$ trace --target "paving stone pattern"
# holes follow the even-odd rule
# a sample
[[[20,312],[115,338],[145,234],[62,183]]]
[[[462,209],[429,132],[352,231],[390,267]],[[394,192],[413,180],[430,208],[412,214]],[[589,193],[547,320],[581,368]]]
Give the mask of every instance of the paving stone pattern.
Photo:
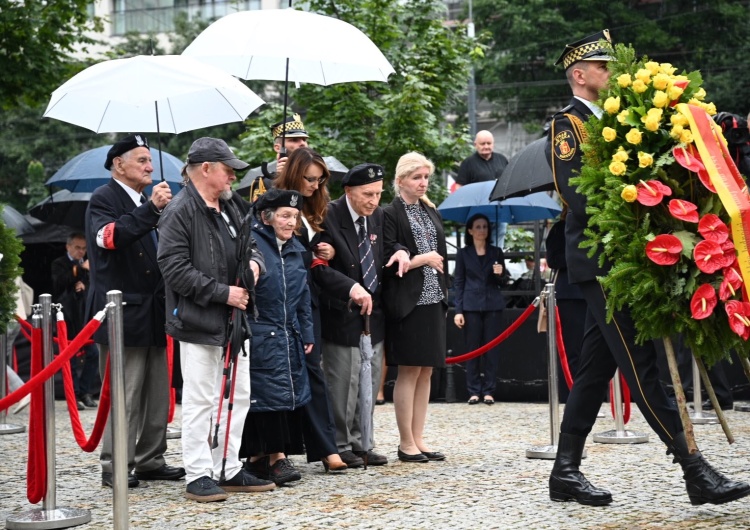
[[[589,440],[583,470],[595,485],[611,489],[615,502],[608,507],[586,507],[573,503],[556,503],[549,500],[546,481],[553,461],[525,458],[526,448],[550,443],[548,405],[536,403],[498,403],[494,405],[430,404],[427,435],[434,448],[447,454],[447,461],[424,464],[400,463],[395,456],[398,440],[392,403],[376,407],[375,419],[377,450],[389,456],[389,466],[350,470],[340,474],[325,474],[321,463],[307,464],[303,456],[291,457],[302,473],[302,481],[265,493],[233,493],[226,502],[201,504],[184,499],[184,482],[151,482],[128,493],[130,528],[187,529],[491,529],[665,529],[750,528],[750,498],[719,506],[691,506],[687,498],[679,466],[671,463],[663,445],[649,429],[634,405],[629,430],[650,433],[649,443],[634,445],[604,445]],[[57,402],[57,505],[91,510],[92,521],[79,529],[112,529],[112,490],[102,487],[97,453],[83,453],[74,442],[64,403]],[[719,425],[694,426],[699,445],[712,464],[735,478],[750,480],[750,413],[727,411],[736,443],[729,446]],[[0,436],[0,528],[5,528],[6,516],[38,507],[27,502],[25,492],[27,437],[26,433]],[[180,439],[169,440],[168,464],[181,465]],[[613,429],[612,418],[598,419],[594,433]],[[95,417],[95,410],[82,412],[85,428],[90,431]],[[7,417],[10,423],[28,422],[28,411]],[[174,426],[179,427],[179,406]]]

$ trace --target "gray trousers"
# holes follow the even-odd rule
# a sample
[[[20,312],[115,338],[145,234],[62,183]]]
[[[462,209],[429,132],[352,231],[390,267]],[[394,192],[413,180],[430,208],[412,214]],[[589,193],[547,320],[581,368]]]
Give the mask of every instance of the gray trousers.
[[[165,464],[164,454],[167,449],[166,433],[170,399],[165,347],[124,347],[125,404],[128,429],[128,471],[145,472],[155,470]],[[100,460],[103,472],[112,472],[112,442],[111,421],[108,421],[104,432]],[[107,345],[97,344],[100,355],[99,360],[100,374],[103,381],[109,350]]]
[[[330,398],[336,429],[336,441],[339,452],[347,450],[359,451],[363,450],[360,427],[360,412],[358,404],[359,386],[359,375],[361,364],[361,355],[358,347],[341,346],[324,340],[322,346],[323,367],[330,394]],[[373,405],[368,413],[373,417],[375,397],[379,389],[382,369],[383,351],[383,342],[373,345],[374,355],[372,359],[372,401]],[[371,446],[374,446],[374,440],[370,440]]]

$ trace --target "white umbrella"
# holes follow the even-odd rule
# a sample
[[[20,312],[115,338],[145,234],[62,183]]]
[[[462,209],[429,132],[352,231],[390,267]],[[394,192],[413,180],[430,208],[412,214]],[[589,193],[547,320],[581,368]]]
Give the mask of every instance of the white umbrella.
[[[325,85],[346,82],[369,81],[386,81],[394,69],[379,49],[362,31],[342,20],[318,14],[290,9],[240,11],[223,17],[211,24],[183,51],[183,55],[188,55],[217,66],[237,77],[245,79],[292,81]]]
[[[53,92],[44,116],[75,124],[97,132],[163,132],[176,133],[243,120],[264,101],[240,81],[219,69],[185,56],[165,55],[161,56],[139,56],[102,62],[94,65],[77,74]]]

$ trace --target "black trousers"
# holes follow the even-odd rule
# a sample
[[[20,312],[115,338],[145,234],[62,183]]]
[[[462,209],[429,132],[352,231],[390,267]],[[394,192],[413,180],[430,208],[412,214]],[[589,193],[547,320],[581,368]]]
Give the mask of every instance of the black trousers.
[[[606,300],[602,289],[598,282],[592,281],[579,284],[583,293],[587,308],[584,338],[577,376],[566,405],[561,427],[562,433],[585,437],[589,434],[595,421],[608,385],[618,366],[630,389],[632,398],[653,430],[665,444],[670,445],[673,438],[683,430],[676,407],[668,397],[659,380],[654,343],[649,341],[642,345],[635,345],[635,327],[628,310],[616,312],[611,323],[606,323]]]
[[[494,396],[499,360],[499,345],[482,355],[482,356],[466,361],[466,380],[467,390],[470,396],[476,395],[481,397],[487,395]],[[468,352],[472,351],[486,344],[499,335],[502,330],[502,311],[464,311],[465,324],[464,329],[465,344]]]
[[[582,299],[557,299],[556,302],[560,318],[561,330],[569,369],[572,377],[575,382],[578,369],[580,354],[583,344],[586,313],[586,302]],[[558,394],[560,403],[567,403],[569,391],[558,355]]]

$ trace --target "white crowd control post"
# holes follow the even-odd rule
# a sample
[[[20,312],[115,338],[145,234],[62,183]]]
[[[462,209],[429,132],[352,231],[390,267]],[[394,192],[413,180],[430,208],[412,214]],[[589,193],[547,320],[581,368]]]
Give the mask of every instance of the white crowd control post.
[[[704,412],[702,408],[702,385],[699,371],[694,357],[692,357],[693,391],[693,402],[694,408],[693,412],[689,415],[690,419],[693,424],[718,424],[719,422],[715,413],[709,412]]]
[[[8,359],[7,355],[8,343],[8,338],[7,333],[0,334],[0,398],[4,398],[9,392],[6,386],[7,376],[7,363]],[[22,425],[11,424],[7,423],[7,409],[0,412],[0,435],[18,433],[25,431],[25,427]]]
[[[613,381],[614,392],[612,397],[613,401],[613,408],[615,412],[615,429],[596,434],[593,437],[594,442],[614,444],[629,444],[644,443],[648,442],[648,434],[626,430],[624,424],[622,394],[622,388],[620,378],[620,370],[617,369],[614,376]]]
[[[45,419],[44,424],[45,432],[47,489],[43,501],[42,509],[34,509],[15,516],[9,516],[6,520],[6,529],[52,529],[67,528],[91,522],[90,510],[56,506],[56,454],[54,377],[50,377],[44,384],[44,405]],[[34,306],[34,316],[32,320],[34,327],[38,327],[39,323],[38,312],[41,306],[41,323],[43,335],[43,367],[49,365],[54,359],[52,328],[53,321],[51,317],[52,305],[50,294],[42,294],[39,298],[40,304]]]
[[[559,433],[559,404],[557,374],[557,353],[556,330],[556,304],[554,284],[548,283],[540,294],[541,298],[546,299],[547,319],[548,368],[548,383],[550,422],[550,432],[551,444],[544,446],[533,446],[526,450],[526,457],[538,459],[555,459],[556,455]],[[586,458],[586,451],[584,450],[582,457]]]

